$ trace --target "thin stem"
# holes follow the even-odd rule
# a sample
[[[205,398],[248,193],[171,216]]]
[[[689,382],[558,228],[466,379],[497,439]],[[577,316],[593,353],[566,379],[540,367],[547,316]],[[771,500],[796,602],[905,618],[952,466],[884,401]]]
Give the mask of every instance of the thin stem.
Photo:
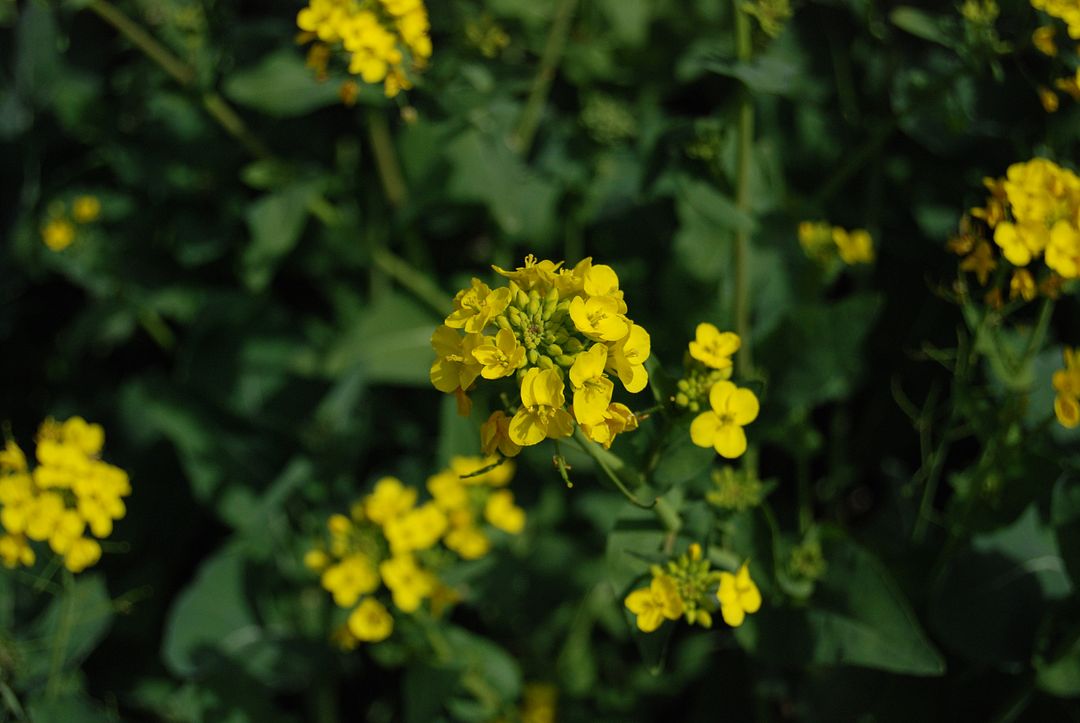
[[[445,293],[428,277],[386,248],[381,246],[372,249],[372,260],[374,264],[408,290],[419,300],[426,304],[430,308],[441,318],[448,313],[450,305],[450,296]]]
[[[527,100],[511,140],[511,147],[522,156],[527,155],[534,140],[553,80],[565,46],[572,18],[579,0],[560,0],[556,8],[551,27],[540,61],[540,66],[534,80]]]
[[[50,670],[46,687],[47,693],[50,698],[55,698],[59,692],[60,677],[74,620],[75,606],[74,583],[74,575],[65,570],[64,581],[64,597],[58,631],[52,641],[52,652],[50,662]]]
[[[658,502],[658,498],[648,504],[641,502],[627,487],[616,471],[607,462],[599,452],[595,443],[586,437],[579,427],[575,427],[573,438],[581,450],[591,457],[596,464],[630,503],[642,509],[654,509]]]
[[[734,312],[736,332],[742,341],[737,355],[741,375],[752,376],[753,361],[750,334],[750,304],[749,271],[751,249],[749,231],[742,227],[735,234],[734,257],[735,276],[734,285]],[[748,88],[743,88],[739,102],[738,115],[738,140],[736,162],[736,206],[741,212],[750,213],[750,177],[754,130],[754,111],[753,100]],[[733,0],[737,57],[740,62],[750,61],[752,53],[752,40],[750,19],[741,8],[741,0]]]
[[[400,208],[407,200],[408,190],[385,115],[380,109],[370,109],[367,115],[369,134],[377,171],[387,199],[394,209]]]

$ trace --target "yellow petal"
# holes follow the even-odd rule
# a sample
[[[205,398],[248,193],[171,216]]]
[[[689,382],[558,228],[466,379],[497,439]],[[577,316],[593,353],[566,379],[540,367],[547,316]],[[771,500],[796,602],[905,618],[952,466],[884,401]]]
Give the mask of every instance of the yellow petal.
[[[733,424],[727,424],[719,427],[714,438],[713,446],[719,455],[728,459],[734,459],[740,456],[747,450],[747,439],[742,428]]]
[[[719,381],[714,384],[710,390],[710,405],[717,414],[722,415],[728,412],[728,400],[737,388],[734,383],[727,381]]]
[[[759,403],[755,395],[749,389],[736,389],[730,396],[727,401],[727,408],[730,414],[732,414],[735,423],[741,426],[751,423],[757,418],[759,411]]]
[[[706,448],[714,446],[715,440],[721,425],[720,419],[716,413],[712,412],[703,412],[696,417],[691,424],[690,429],[691,438],[694,444],[700,447]]]
[[[744,622],[745,616],[745,611],[736,603],[728,605],[721,605],[721,613],[724,620],[730,627],[738,627]]]

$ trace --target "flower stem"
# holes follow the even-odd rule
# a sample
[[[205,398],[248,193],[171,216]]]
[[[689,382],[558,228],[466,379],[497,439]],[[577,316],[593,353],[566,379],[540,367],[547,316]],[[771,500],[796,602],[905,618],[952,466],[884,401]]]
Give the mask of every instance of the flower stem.
[[[62,610],[58,628],[53,638],[49,673],[46,686],[48,698],[55,698],[59,694],[60,678],[74,621],[75,610],[74,575],[66,570],[63,577],[63,591]]]
[[[605,450],[601,450],[594,442],[586,437],[579,427],[575,426],[573,438],[581,450],[587,454],[605,474],[624,497],[632,504],[643,509],[654,509],[659,499],[647,504],[642,502],[627,488],[619,473],[625,469],[621,459]]]
[[[369,109],[367,116],[369,134],[377,171],[388,201],[395,209],[401,207],[408,199],[408,190],[384,113],[379,109]]]
[[[535,77],[527,100],[511,140],[511,147],[522,156],[527,155],[534,139],[560,59],[564,50],[572,18],[579,0],[560,0],[554,14],[552,25],[540,61],[540,67]]]
[[[750,334],[750,304],[749,271],[751,249],[749,229],[741,228],[735,234],[734,257],[734,267],[735,271],[733,307],[736,331],[742,342],[737,354],[738,365],[743,376],[752,376],[753,361]],[[736,169],[736,206],[741,212],[750,213],[750,177],[754,130],[754,111],[753,100],[749,88],[743,88],[739,102],[738,113]],[[752,53],[751,21],[741,7],[742,0],[733,0],[737,57],[740,62],[749,62]]]

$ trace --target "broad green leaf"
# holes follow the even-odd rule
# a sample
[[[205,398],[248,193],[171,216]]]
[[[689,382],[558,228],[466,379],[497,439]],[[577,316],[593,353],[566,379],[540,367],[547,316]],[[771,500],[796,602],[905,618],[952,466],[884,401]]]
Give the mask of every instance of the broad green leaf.
[[[922,10],[908,6],[900,6],[893,9],[889,16],[891,22],[899,28],[915,36],[950,48],[953,42],[945,28],[944,18],[932,16]]]
[[[265,196],[251,204],[246,215],[251,238],[242,255],[243,277],[248,287],[256,291],[264,289],[271,279],[279,262],[293,249],[300,238],[308,213],[308,205],[316,190],[311,183],[296,183],[282,190]]]
[[[875,557],[836,529],[827,529],[821,534],[827,568],[806,608],[777,607],[769,600],[735,632],[736,639],[750,653],[774,663],[789,666],[816,665],[852,665],[917,676],[936,676],[945,673],[945,662],[922,630],[905,597],[887,571]]]
[[[362,311],[357,321],[344,332],[327,354],[324,371],[329,375],[337,376],[354,367],[362,369],[368,383],[395,384],[425,387],[430,386],[430,367],[435,358],[429,341],[439,322],[432,314],[404,296],[393,294],[379,300],[373,305]]]
[[[275,117],[292,117],[305,115],[316,109],[340,103],[339,85],[330,81],[320,82],[316,80],[314,72],[305,66],[301,50],[290,47],[286,47],[265,57],[254,66],[230,72],[226,77],[223,88],[226,96],[237,103]],[[362,93],[371,93],[369,89],[362,89]]]

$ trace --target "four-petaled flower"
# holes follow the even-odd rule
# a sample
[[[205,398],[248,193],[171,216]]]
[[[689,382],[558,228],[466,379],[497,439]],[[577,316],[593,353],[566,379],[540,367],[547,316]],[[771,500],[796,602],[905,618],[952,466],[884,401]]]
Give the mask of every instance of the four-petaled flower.
[[[587,351],[579,353],[569,372],[572,387],[574,392],[573,409],[575,417],[580,424],[596,425],[603,422],[614,390],[614,383],[604,375],[608,357],[608,348],[604,344],[596,343]]]
[[[729,371],[732,367],[732,356],[740,349],[741,341],[737,334],[730,332],[720,332],[716,326],[710,323],[701,323],[696,327],[695,339],[689,343],[690,356],[711,368],[723,371]]]
[[[625,598],[625,606],[631,613],[635,614],[638,628],[643,632],[649,633],[658,629],[665,619],[676,620],[683,614],[684,606],[674,581],[671,577],[661,574],[653,577],[649,587],[633,591]]]
[[[526,362],[526,351],[518,342],[513,332],[508,329],[501,329],[495,337],[486,337],[484,341],[473,350],[472,355],[483,367],[480,374],[483,378],[491,380],[497,379],[511,375]]]
[[[738,627],[743,623],[746,615],[757,612],[760,608],[762,600],[759,590],[751,578],[749,572],[748,563],[744,563],[735,574],[727,572],[721,572],[717,596],[720,606],[723,619],[730,627]]]
[[[557,372],[552,369],[539,369],[534,367],[527,371],[521,383],[521,397],[522,405],[511,420],[509,429],[510,439],[516,444],[523,446],[535,445],[546,438],[569,437],[573,432],[573,419],[564,408],[565,402],[564,385]]]
[[[718,454],[729,459],[737,458],[744,453],[747,447],[747,440],[742,427],[754,421],[759,413],[759,404],[757,398],[750,390],[739,388],[729,381],[720,381],[713,386],[709,395],[711,410],[700,414],[692,422],[690,432],[693,443],[701,447],[714,447]]]

